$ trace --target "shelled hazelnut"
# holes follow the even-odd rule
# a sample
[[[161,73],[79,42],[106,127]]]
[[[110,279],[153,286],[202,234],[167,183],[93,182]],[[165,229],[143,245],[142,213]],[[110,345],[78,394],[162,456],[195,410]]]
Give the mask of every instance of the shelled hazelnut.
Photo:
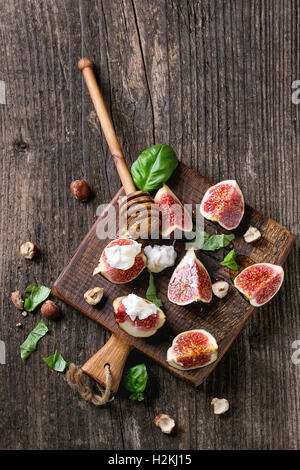
[[[229,403],[227,399],[223,398],[221,399],[217,398],[213,398],[211,401],[211,405],[213,409],[214,414],[222,414],[228,411],[229,409]]]
[[[22,310],[24,305],[24,301],[23,301],[21,293],[18,291],[16,291],[11,293],[11,299],[14,305],[17,309]]]
[[[165,434],[171,434],[176,424],[174,419],[172,418],[167,414],[166,414],[160,413],[162,414],[157,415],[155,419],[154,420],[154,424]]]
[[[103,296],[103,288],[97,287],[95,287],[85,292],[84,297],[85,301],[90,305],[94,305],[98,304],[101,300]]]
[[[20,254],[26,259],[32,259],[36,253],[37,251],[37,245],[34,243],[30,241],[26,241],[28,242],[23,243],[20,248]]]

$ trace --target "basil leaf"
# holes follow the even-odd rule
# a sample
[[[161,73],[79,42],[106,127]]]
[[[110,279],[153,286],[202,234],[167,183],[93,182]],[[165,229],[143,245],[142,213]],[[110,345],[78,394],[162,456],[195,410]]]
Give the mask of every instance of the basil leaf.
[[[52,369],[58,372],[63,372],[65,369],[67,365],[67,363],[63,358],[61,354],[58,350],[56,350],[54,355],[50,356],[46,358],[43,358],[44,362]]]
[[[194,248],[199,249],[206,251],[215,251],[227,246],[228,246],[231,241],[235,238],[235,234],[219,234],[221,235],[216,234],[210,235],[204,231],[198,229],[195,239],[190,242]]]
[[[42,318],[37,326],[31,332],[28,336],[24,342],[20,347],[21,353],[21,357],[23,361],[23,362],[30,356],[32,352],[36,350],[36,347],[39,340],[49,331],[48,328],[45,323],[44,319]]]
[[[26,287],[25,292],[25,293],[29,293],[32,292],[32,291],[35,286],[31,285],[30,285]]]
[[[225,266],[232,270],[236,271],[239,269],[235,259],[235,253],[234,249],[232,250],[231,250],[220,264],[223,266]]]
[[[140,364],[135,366],[134,366],[126,371],[124,377],[123,381],[125,388],[132,394],[128,397],[132,400],[136,400],[140,401],[144,400],[143,392],[146,388],[148,377],[147,370],[145,364]]]
[[[178,160],[174,151],[170,146],[163,144],[155,145],[143,151],[131,166],[131,174],[135,184],[139,189],[147,191],[152,191],[158,188],[169,179],[178,164]]]
[[[146,292],[146,299],[150,301],[158,307],[160,307],[163,305],[161,300],[157,297],[156,292],[156,288],[154,280],[154,276],[152,272],[150,270],[149,272],[149,276],[150,274],[149,280],[149,284],[148,288]]]
[[[31,292],[29,296],[25,299],[24,304],[24,309],[29,312],[31,312],[34,310],[43,302],[49,297],[51,290],[51,289],[45,286],[41,285],[39,286],[28,286],[27,289],[31,288]]]

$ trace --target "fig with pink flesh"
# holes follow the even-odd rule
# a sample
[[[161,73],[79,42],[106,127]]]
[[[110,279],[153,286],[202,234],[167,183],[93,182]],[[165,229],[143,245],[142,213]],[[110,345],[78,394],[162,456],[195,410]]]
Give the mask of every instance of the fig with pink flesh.
[[[244,200],[243,195],[236,181],[234,180],[225,180],[209,188],[206,192],[202,200],[200,207],[200,211],[203,217],[209,220],[216,221],[225,229],[230,230],[237,228],[241,221],[244,214]]]
[[[190,248],[187,252],[174,271],[169,282],[168,291],[168,297],[171,302],[180,305],[187,305],[196,301],[201,301],[207,303],[211,301],[212,297],[212,284],[208,273],[203,264],[196,257],[194,249]]]
[[[277,293],[281,286],[284,278],[284,272],[282,267],[280,266],[267,263],[258,263],[245,268],[234,280],[234,285],[250,302],[250,304],[256,307],[266,304]]]
[[[98,273],[102,274],[103,276],[111,282],[117,284],[122,284],[127,283],[131,281],[137,277],[143,270],[146,266],[147,260],[142,250],[135,258],[133,266],[128,269],[119,269],[115,267],[109,265],[105,251],[106,249],[116,245],[122,246],[127,245],[139,245],[136,241],[129,238],[124,237],[111,241],[102,252],[98,266],[95,269],[93,273],[94,275]]]
[[[122,301],[124,300],[126,296],[116,298],[113,302],[113,306],[116,320],[120,328],[124,330],[128,334],[135,337],[139,337],[144,338],[152,336],[156,333],[158,329],[164,325],[166,318],[163,312],[160,308],[156,307],[156,313],[151,315],[144,319],[137,318],[133,321],[127,313],[126,309]],[[151,304],[151,302],[143,298],[147,303]]]
[[[162,222],[162,238],[168,238],[174,235],[175,232],[191,232],[193,228],[192,218],[191,217],[187,210],[185,210],[182,204],[177,197],[171,190],[168,186],[164,184],[162,188],[155,194],[154,202],[159,206],[161,214]]]
[[[197,329],[180,333],[173,341],[172,346],[168,349],[167,356],[167,362],[173,367],[182,370],[190,370],[206,366],[212,363],[217,359],[218,351],[218,346],[214,337],[206,331],[201,329]]]

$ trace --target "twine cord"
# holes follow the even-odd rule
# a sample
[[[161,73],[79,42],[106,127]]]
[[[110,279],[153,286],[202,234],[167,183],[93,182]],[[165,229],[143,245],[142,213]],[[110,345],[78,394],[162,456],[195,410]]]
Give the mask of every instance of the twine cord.
[[[84,381],[83,376],[83,372],[81,368],[76,366],[75,364],[71,363],[66,374],[66,379],[69,385],[78,392],[84,400],[92,403],[96,406],[104,405],[110,401],[111,390],[112,384],[112,378],[109,364],[104,365],[105,371],[105,389],[98,384],[97,383],[97,387],[101,393],[100,395],[92,390]]]

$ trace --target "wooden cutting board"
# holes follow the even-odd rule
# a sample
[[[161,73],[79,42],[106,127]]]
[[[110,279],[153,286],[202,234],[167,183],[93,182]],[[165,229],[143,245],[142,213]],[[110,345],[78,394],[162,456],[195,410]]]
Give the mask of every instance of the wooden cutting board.
[[[210,304],[195,303],[188,306],[182,307],[170,303],[167,298],[167,285],[174,267],[168,269],[154,276],[158,295],[162,300],[167,320],[163,328],[153,337],[146,339],[140,339],[129,336],[120,329],[115,321],[112,304],[114,298],[133,292],[141,297],[145,297],[150,274],[145,269],[139,277],[126,285],[113,285],[99,274],[92,276],[102,251],[110,240],[102,240],[97,237],[96,230],[100,217],[93,226],[79,246],[73,257],[55,282],[53,288],[54,294],[134,347],[148,355],[175,374],[197,386],[204,381],[220,360],[239,333],[254,309],[234,287],[227,268],[222,267],[219,263],[229,251],[230,247],[214,252],[197,251],[198,258],[203,262],[210,274],[212,281],[221,279],[228,280],[231,285],[228,295],[223,299],[214,298]],[[282,265],[291,249],[293,235],[284,227],[250,207],[246,206],[244,218],[238,229],[234,231],[236,238],[232,243],[236,253],[250,258],[255,262],[267,262]],[[183,331],[200,328],[207,330],[216,338],[219,347],[218,360],[207,367],[185,372],[170,367],[166,361],[166,353],[176,335]],[[211,183],[194,171],[181,163],[167,183],[183,203],[199,204],[205,192]],[[99,306],[93,307],[88,305],[83,298],[84,292],[95,286],[103,286],[105,299]],[[257,227],[262,233],[262,238],[253,245],[245,243],[242,236],[250,225]],[[226,231],[216,224],[206,221],[205,230],[210,233],[225,233]],[[178,240],[175,247],[178,252],[177,263],[183,257],[185,242]],[[122,187],[110,204],[116,206],[118,199],[123,193]]]

